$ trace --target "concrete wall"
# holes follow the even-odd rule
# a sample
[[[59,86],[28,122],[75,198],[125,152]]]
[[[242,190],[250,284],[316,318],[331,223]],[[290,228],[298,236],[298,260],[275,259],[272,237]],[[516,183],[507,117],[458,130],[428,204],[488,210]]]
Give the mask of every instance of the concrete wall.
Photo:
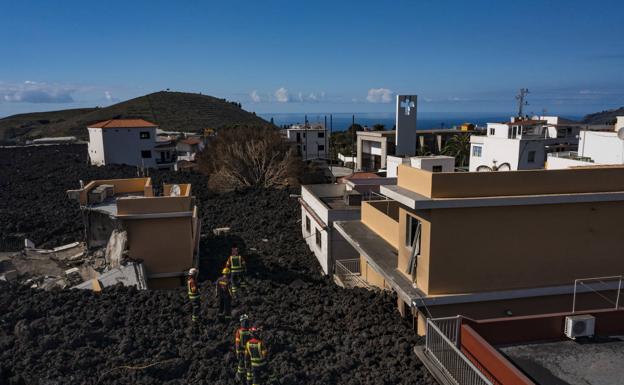
[[[490,291],[572,284],[578,278],[605,276],[624,271],[624,260],[621,256],[622,242],[624,231],[619,219],[624,215],[624,206],[620,201],[595,203],[471,208],[432,210],[431,215],[430,254],[428,270],[429,283],[418,282],[418,286],[429,295]],[[423,242],[428,238],[423,234]]]
[[[308,212],[303,205],[301,208],[302,222],[302,235],[309,248],[315,255],[324,273],[328,274],[333,270],[333,266],[330,265],[330,254],[328,245],[330,240],[330,236],[328,231],[332,231],[324,224],[318,223],[313,216]],[[317,245],[316,240],[316,233],[317,229],[321,235],[321,246]],[[310,232],[306,228],[306,218],[309,218],[310,224]]]
[[[173,197],[168,196],[164,197],[138,198],[117,198],[117,212],[119,216],[137,214],[168,213],[177,212],[192,211],[192,197],[187,196]]]
[[[579,140],[578,155],[592,158],[596,164],[624,164],[624,141],[620,140],[617,135],[617,132],[581,131]]]
[[[592,166],[597,165],[594,163],[577,160],[568,158],[560,157],[550,155],[547,157],[546,168],[548,170],[554,170],[565,169],[575,167]]]
[[[88,150],[88,154],[92,165],[100,166],[105,164],[104,147],[102,132],[102,128],[88,128],[89,137]]]
[[[399,242],[398,230],[399,228],[399,206],[398,202],[390,200],[384,201],[372,201],[362,202],[362,222],[374,232],[395,248],[398,248]]]
[[[387,168],[386,176],[389,178],[393,178],[397,177],[397,169],[400,164],[409,164],[411,159],[407,158],[400,157],[394,156],[387,156],[386,163],[387,161],[386,170]]]
[[[529,170],[513,172],[455,173],[432,173],[400,164],[398,171],[399,175],[397,185],[431,198],[459,198],[491,196],[501,196],[603,192],[624,191],[624,167],[610,167],[555,170]]]
[[[361,270],[361,278],[371,285],[372,285],[381,289],[386,289],[386,284],[384,278],[372,267],[368,263],[364,256],[360,256]]]
[[[302,159],[305,160],[317,159],[322,158],[322,159],[327,158],[328,150],[328,143],[329,139],[327,136],[327,131],[323,129],[287,129],[287,138],[297,144],[301,152]],[[297,133],[299,133],[300,141],[297,143]],[[323,136],[319,138],[319,134]],[[322,149],[318,147],[322,145]]]
[[[455,162],[455,158],[448,156],[419,156],[415,157],[410,157],[410,164],[412,167],[421,169],[433,172],[434,167],[441,167],[441,171],[437,172],[454,172]]]

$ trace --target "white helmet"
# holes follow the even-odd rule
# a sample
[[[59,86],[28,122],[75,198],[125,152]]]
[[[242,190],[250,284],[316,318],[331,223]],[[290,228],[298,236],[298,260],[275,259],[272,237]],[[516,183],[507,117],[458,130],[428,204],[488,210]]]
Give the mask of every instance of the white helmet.
[[[198,269],[194,268],[191,268],[188,273],[191,276],[197,275],[198,273]]]

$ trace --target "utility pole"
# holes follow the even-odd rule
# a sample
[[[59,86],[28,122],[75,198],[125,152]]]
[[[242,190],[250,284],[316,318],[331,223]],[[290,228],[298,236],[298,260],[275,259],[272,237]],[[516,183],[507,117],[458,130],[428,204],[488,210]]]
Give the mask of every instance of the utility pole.
[[[352,133],[351,138],[352,136],[352,151],[351,155],[352,159],[358,155],[356,155],[355,142],[355,137],[356,133],[355,128],[355,115],[352,115],[352,124],[351,129]],[[352,162],[352,169],[353,173],[355,169],[355,163],[357,162]]]
[[[333,163],[333,159],[332,144],[333,124],[333,116],[334,115],[330,114],[330,130],[329,147],[330,153],[329,151],[330,163],[330,167]]]
[[[324,118],[324,124],[323,128],[324,130],[325,144],[324,149],[326,157],[327,159],[327,152],[329,148],[328,146],[327,129],[327,115],[325,115]],[[331,163],[330,164],[331,166]]]
[[[530,91],[526,88],[521,88],[518,95],[517,94],[516,98],[518,101],[518,117],[521,118],[525,115],[523,115],[523,110],[524,106],[528,106],[529,105],[528,101],[525,100],[526,96],[529,92]]]

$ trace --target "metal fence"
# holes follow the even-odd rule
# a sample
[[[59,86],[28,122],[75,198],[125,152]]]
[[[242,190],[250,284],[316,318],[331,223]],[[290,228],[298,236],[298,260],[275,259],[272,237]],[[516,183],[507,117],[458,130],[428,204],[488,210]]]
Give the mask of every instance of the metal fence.
[[[427,319],[426,341],[425,352],[451,382],[458,385],[492,385],[492,382],[487,379],[481,372],[459,349],[460,343],[460,335],[461,317],[451,317],[453,318],[431,319]]]
[[[577,304],[577,294],[580,292],[591,292],[600,297],[608,303],[614,306],[614,309],[619,309],[620,294],[623,287],[623,281],[624,277],[621,275],[616,276],[594,277],[588,278],[576,279],[574,283],[573,301],[572,308],[572,313],[578,311]],[[606,295],[601,293],[601,291],[609,291],[612,290],[617,290],[616,299],[609,299]]]
[[[0,252],[12,252],[19,251],[24,249],[25,243],[25,238],[17,236],[9,236],[0,238]]]
[[[343,260],[335,260],[335,273],[344,285],[350,287],[361,287],[370,288],[370,285],[360,277],[361,273],[360,268],[360,259],[347,259]]]

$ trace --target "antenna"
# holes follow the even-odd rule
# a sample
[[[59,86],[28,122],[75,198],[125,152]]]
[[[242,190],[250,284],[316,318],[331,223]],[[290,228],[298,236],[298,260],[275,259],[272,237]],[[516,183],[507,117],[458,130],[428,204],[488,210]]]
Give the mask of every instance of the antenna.
[[[516,100],[518,100],[518,117],[521,118],[523,117],[523,110],[524,106],[528,106],[529,105],[528,101],[525,100],[526,96],[529,92],[530,91],[526,88],[521,88],[518,95],[516,96]]]

